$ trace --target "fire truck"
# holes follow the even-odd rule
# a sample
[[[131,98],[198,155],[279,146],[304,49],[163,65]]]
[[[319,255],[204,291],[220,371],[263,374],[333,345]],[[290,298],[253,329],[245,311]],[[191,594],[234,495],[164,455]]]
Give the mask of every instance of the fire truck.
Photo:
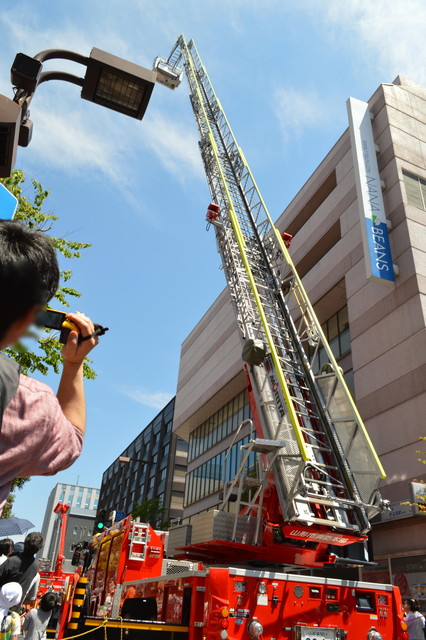
[[[222,567],[165,558],[169,534],[155,530],[148,524],[137,522],[128,517],[95,537],[93,543],[93,562],[84,577],[79,573],[75,591],[68,591],[66,602],[69,612],[65,626],[67,637],[89,632],[91,637],[104,640],[106,630],[108,638],[137,640],[145,636],[161,640],[255,640],[262,637],[289,640],[361,640],[400,639],[404,637],[401,627],[401,595],[396,586],[293,574],[278,570],[257,570],[240,566]]]
[[[351,557],[351,549],[366,543],[371,518],[388,507],[377,489],[385,473],[288,251],[291,237],[276,230],[242,151],[237,142],[193,41],[180,36],[167,59],[156,58],[154,65],[158,82],[175,90],[185,72],[199,135],[199,146],[211,195],[206,218],[215,236],[236,317],[253,419],[240,427],[250,430],[249,442],[241,447],[240,467],[235,477],[225,482],[218,509],[193,516],[191,522],[171,529],[167,538],[168,552],[178,560],[164,564],[164,537],[146,524],[123,520],[100,536],[93,565],[84,579],[92,588],[73,603],[73,615],[69,635],[92,628],[94,636],[107,633],[137,639],[147,633],[151,638],[202,640],[318,640],[403,639],[401,599],[397,587],[293,573],[288,570],[322,569],[341,563],[358,565],[369,561]],[[329,362],[318,368],[320,351]],[[248,474],[248,460],[256,461]]]
[[[53,510],[58,516],[58,529],[59,541],[57,555],[55,559],[53,569],[45,568],[42,563],[39,571],[40,577],[38,596],[44,595],[47,591],[51,591],[57,594],[58,598],[58,602],[62,602],[62,606],[54,610],[51,617],[47,631],[47,638],[55,638],[58,629],[60,636],[58,637],[62,637],[65,629],[66,619],[70,612],[70,605],[64,596],[67,592],[71,594],[78,579],[73,573],[63,572],[64,555],[64,551],[70,505],[65,503],[58,502]],[[59,615],[60,614],[61,622],[59,622]]]

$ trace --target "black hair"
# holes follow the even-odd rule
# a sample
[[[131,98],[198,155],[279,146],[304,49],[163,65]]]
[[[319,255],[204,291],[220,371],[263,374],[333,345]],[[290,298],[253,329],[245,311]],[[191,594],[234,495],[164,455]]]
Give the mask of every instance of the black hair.
[[[2,338],[13,323],[28,312],[35,305],[44,305],[51,299],[56,292],[59,285],[59,269],[55,249],[49,237],[43,231],[31,229],[19,221],[0,220],[0,304],[1,308],[0,325],[0,338]]]
[[[12,552],[14,548],[14,541],[8,538],[3,538],[5,539],[0,540],[0,555],[8,555]]]
[[[419,611],[419,607],[420,607],[418,600],[417,600],[413,598],[406,598],[408,599],[404,599],[404,605],[406,602],[409,606],[411,611],[414,612]]]
[[[58,603],[58,599],[56,594],[52,592],[46,592],[42,597],[39,604],[39,608],[43,611],[48,612],[53,610]]]
[[[24,548],[24,543],[21,541],[19,541],[14,544],[14,555],[18,554],[23,552]]]
[[[43,547],[44,539],[41,533],[37,532],[32,532],[25,537],[24,544],[24,553],[33,555],[39,551]]]

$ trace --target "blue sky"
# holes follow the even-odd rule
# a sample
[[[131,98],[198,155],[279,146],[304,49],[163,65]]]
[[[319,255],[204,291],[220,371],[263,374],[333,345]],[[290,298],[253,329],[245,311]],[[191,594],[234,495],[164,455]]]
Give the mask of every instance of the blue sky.
[[[185,83],[175,92],[156,86],[144,121],[138,122],[79,99],[79,88],[55,81],[40,86],[30,108],[35,131],[30,147],[20,150],[16,166],[51,190],[46,208],[60,216],[54,233],[94,244],[75,265],[72,284],[84,294],[76,307],[111,329],[94,353],[97,381],[87,383],[88,423],[85,451],[74,467],[50,478],[34,478],[17,497],[15,513],[41,526],[48,494],[58,481],[100,486],[102,472],[175,393],[178,372],[180,344],[225,285],[212,232],[206,234],[204,216],[210,198],[198,153],[196,131]],[[366,101],[381,82],[390,82],[399,74],[426,85],[424,24],[426,19],[425,0],[257,0],[182,0],[178,3],[167,0],[100,0],[65,2],[16,0],[12,9],[0,12],[0,93],[10,96],[9,68],[17,51],[32,55],[46,48],[66,48],[87,55],[94,46],[148,67],[157,54],[167,56],[180,32],[193,38],[273,217],[277,218],[347,126],[345,101],[350,95]],[[76,64],[49,62],[44,69],[61,68],[79,74],[84,70]],[[44,379],[56,389],[56,375]]]

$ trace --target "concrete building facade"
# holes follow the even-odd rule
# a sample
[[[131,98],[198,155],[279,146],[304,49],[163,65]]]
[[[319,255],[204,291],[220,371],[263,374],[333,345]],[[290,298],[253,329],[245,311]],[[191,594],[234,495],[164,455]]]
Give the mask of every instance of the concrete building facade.
[[[395,283],[389,286],[367,280],[360,226],[360,215],[349,130],[345,131],[277,221],[278,230],[294,235],[290,252],[363,418],[387,473],[382,483],[382,495],[391,501],[392,511],[374,524],[373,545],[378,568],[369,572],[369,580],[394,581],[403,587],[403,592],[419,596],[422,583],[426,584],[426,519],[413,507],[400,503],[412,500],[411,481],[426,479],[426,466],[419,462],[426,407],[426,89],[399,77],[393,83],[380,85],[369,101],[374,138],[387,218],[391,225],[389,233],[393,259],[400,271]],[[185,491],[184,518],[189,521],[194,514],[218,506],[218,489],[233,473],[234,461],[223,470],[223,456],[232,440],[236,425],[249,414],[241,356],[241,347],[229,295],[225,289],[182,344],[174,423],[174,432],[189,442],[188,473]],[[239,441],[249,435],[242,432]]]
[[[45,542],[42,552],[43,558],[49,558],[51,568],[53,568],[58,551],[59,541],[59,518],[54,512],[55,506],[60,502],[70,505],[64,551],[65,558],[63,571],[72,571],[71,562],[73,552],[72,548],[74,544],[83,540],[90,540],[93,529],[99,497],[99,489],[77,485],[58,483],[51,492],[47,504],[42,529]]]
[[[132,510],[135,503],[139,503],[145,498],[152,499],[158,497],[163,511],[155,523],[150,523],[158,526],[165,521],[180,519],[183,513],[183,502],[185,478],[187,463],[187,443],[172,433],[175,398],[173,398],[116,459],[105,471],[103,475],[99,501],[98,511],[105,509],[107,514],[113,511],[119,512],[127,516]],[[124,462],[119,460],[120,456],[130,460]]]

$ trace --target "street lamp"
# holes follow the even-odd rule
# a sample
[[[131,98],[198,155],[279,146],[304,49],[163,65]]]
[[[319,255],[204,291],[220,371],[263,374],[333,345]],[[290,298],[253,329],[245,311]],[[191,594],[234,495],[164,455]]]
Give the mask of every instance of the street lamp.
[[[0,95],[0,177],[9,177],[15,162],[17,146],[28,146],[32,135],[32,123],[29,119],[29,106],[36,89],[41,83],[51,80],[60,80],[72,83],[82,87],[81,97],[128,116],[141,120],[147,108],[158,73],[93,47],[89,58],[71,51],[57,49],[45,50],[32,57],[22,53],[17,54],[11,68],[11,81],[15,88],[15,94],[13,100]],[[43,63],[51,59],[67,59],[87,67],[83,78],[63,71],[43,71]]]
[[[132,461],[140,462],[148,464],[151,462],[149,460],[136,458],[124,456],[119,456],[118,461],[121,462],[125,463],[129,463]]]

